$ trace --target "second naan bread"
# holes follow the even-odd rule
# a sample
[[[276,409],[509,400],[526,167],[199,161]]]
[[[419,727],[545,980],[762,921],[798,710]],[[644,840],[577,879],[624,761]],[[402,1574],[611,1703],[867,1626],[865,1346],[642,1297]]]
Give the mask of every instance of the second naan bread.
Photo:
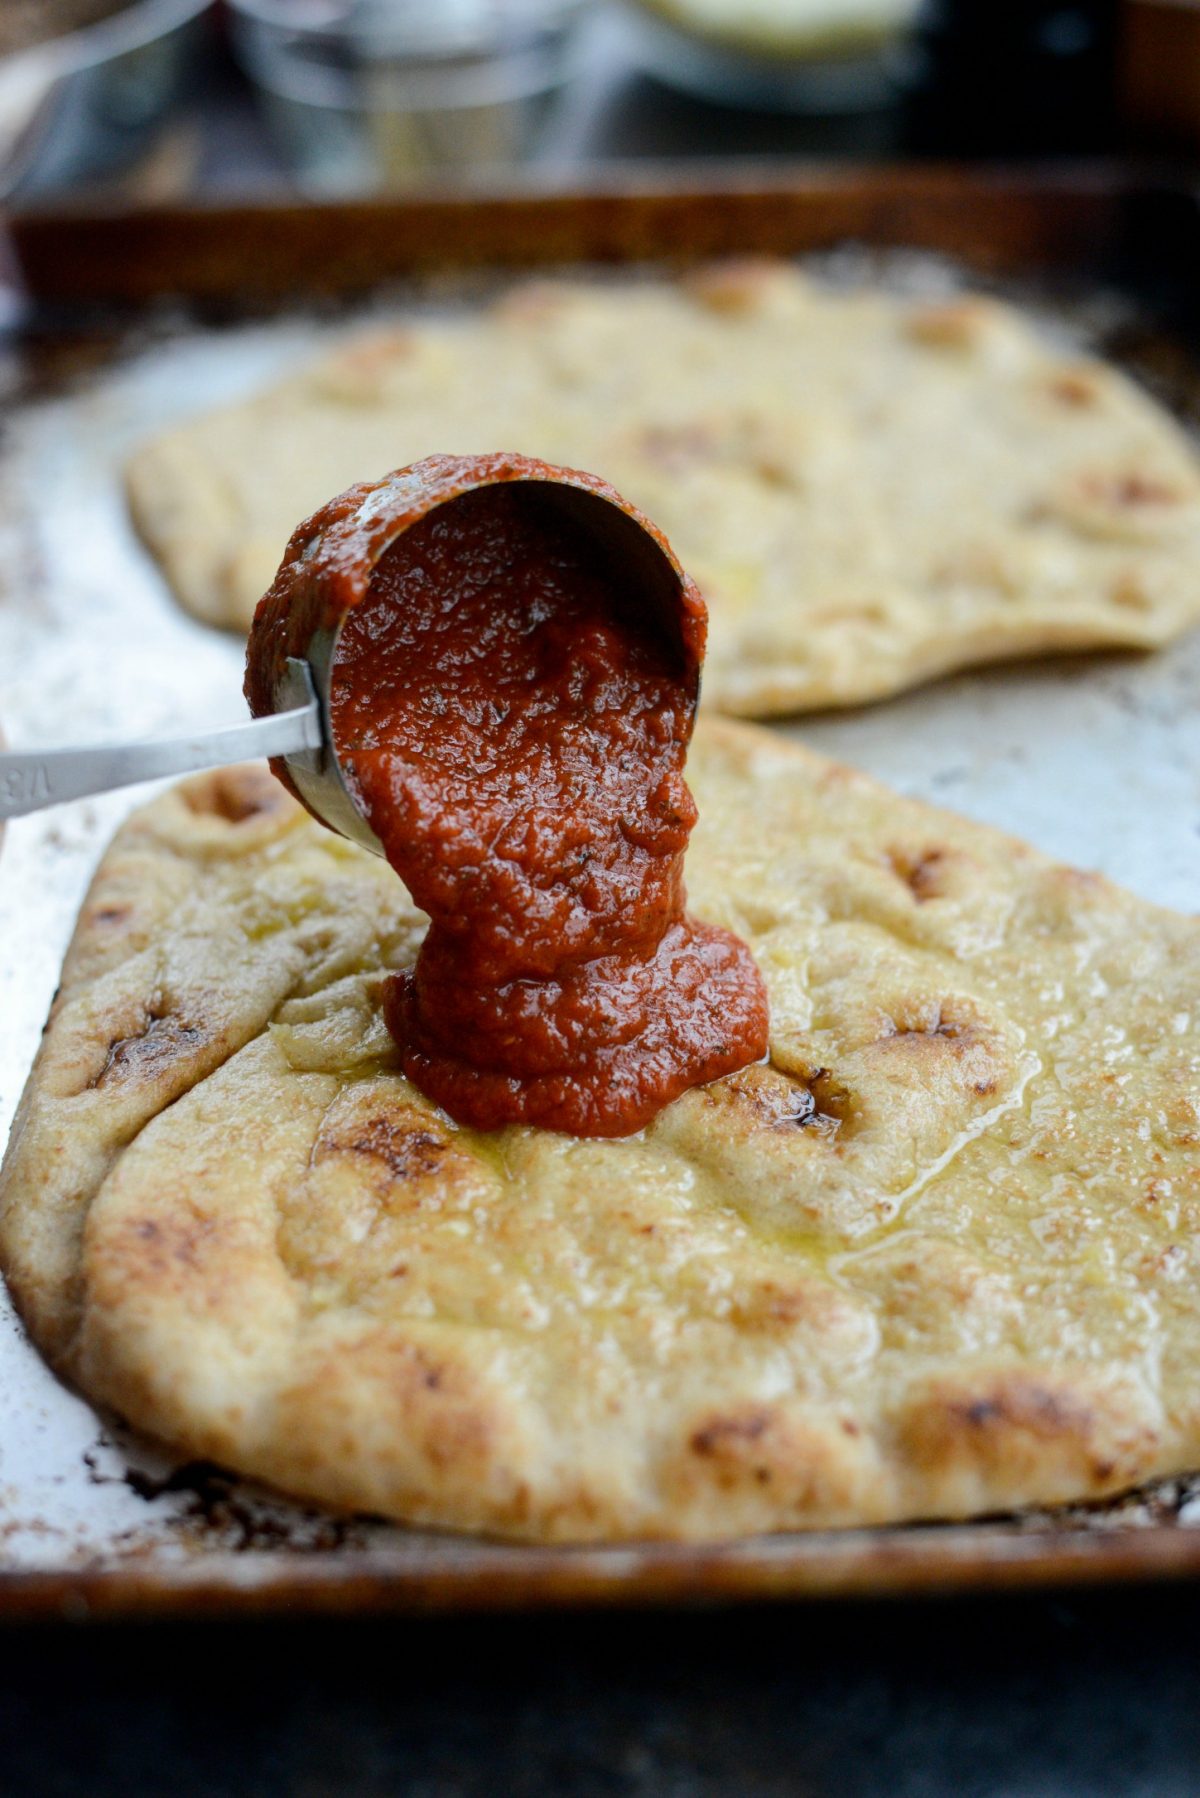
[[[751,716],[850,704],[892,693],[954,667],[1032,653],[1106,645],[1158,646],[1200,618],[1200,467],[1172,418],[1111,367],[1053,352],[1015,311],[981,298],[916,304],[873,292],[825,292],[788,265],[766,263],[714,269],[684,285],[527,285],[491,309],[358,342],[250,401],[202,417],[149,443],[130,463],[127,485],[135,520],[185,607],[209,622],[245,630],[298,517],[350,484],[436,452],[520,451],[603,475],[661,526],[706,595],[712,616],[704,697],[719,709]]]
[[[539,1539],[695,1537],[977,1513],[1100,1496],[1200,1464],[1200,925],[754,730],[702,719],[688,771],[702,813],[687,867],[694,912],[746,935],[764,972],[772,1002],[771,1061],[684,1095],[635,1138],[599,1143],[527,1128],[482,1135],[456,1127],[402,1078],[378,1008],[382,969],[410,964],[424,925],[387,866],[315,825],[262,769],[190,781],[134,816],[109,849],[88,899],[0,1178],[0,1258],[32,1334],[67,1376],[188,1456],[212,1459],[313,1499],[433,1525]]]

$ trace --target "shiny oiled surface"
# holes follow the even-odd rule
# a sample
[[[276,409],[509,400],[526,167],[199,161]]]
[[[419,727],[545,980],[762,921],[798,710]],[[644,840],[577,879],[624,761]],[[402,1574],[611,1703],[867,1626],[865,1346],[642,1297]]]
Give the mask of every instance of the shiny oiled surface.
[[[112,478],[118,457],[148,430],[266,379],[312,343],[307,324],[209,334],[186,332],[85,390],[38,403],[15,418],[9,446],[8,590],[0,622],[5,651],[0,712],[15,743],[238,717],[239,649],[181,620],[130,537]],[[1200,874],[1200,841],[1195,832],[1200,736],[1192,700],[1200,667],[1194,644],[1151,661],[1078,664],[964,680],[879,711],[805,727],[805,739],[914,790],[1021,832],[1047,850],[1113,874],[1150,898],[1188,908]],[[586,1575],[590,1588],[636,1585],[641,1562],[625,1553],[535,1561],[527,1552],[438,1544],[362,1524],[331,1530],[276,1504],[257,1509],[270,1525],[259,1533],[219,1504],[200,1505],[189,1487],[146,1500],[125,1483],[126,1450],[101,1446],[91,1412],[56,1385],[10,1324],[1,1340],[5,1386],[12,1398],[4,1446],[5,1547],[11,1564],[51,1569],[101,1556],[154,1555],[125,1576],[126,1603],[174,1604],[161,1570],[173,1562],[190,1588],[204,1583],[193,1549],[249,1541],[251,1550],[213,1572],[204,1603],[226,1604],[236,1588],[255,1606],[286,1593],[301,1564],[256,1550],[273,1539],[315,1549],[303,1562],[307,1591],[336,1589],[349,1560],[370,1553],[379,1602],[401,1602],[426,1570],[447,1592],[471,1590],[471,1567],[490,1578],[509,1565],[525,1598]],[[1027,1527],[900,1534],[883,1550],[868,1538],[786,1540],[729,1555],[743,1590],[843,1588],[849,1578],[879,1585],[977,1579],[984,1563],[1006,1578],[1178,1565],[1190,1555],[1189,1532],[1155,1530],[1156,1513],[1141,1505],[1129,1511],[1130,1530],[1043,1534]],[[136,796],[122,796],[12,828],[0,859],[0,912],[5,932],[2,1100],[10,1111],[35,1043],[83,884],[103,841]],[[648,1557],[704,1583],[712,1574],[711,1560],[687,1575],[675,1554]],[[51,1580],[29,1603],[55,1605],[62,1587]],[[134,1465],[156,1465],[149,1450],[133,1448]]]
[[[770,1059],[683,1094],[634,1136],[598,1142],[520,1126],[488,1133],[457,1127],[400,1075],[387,1039],[383,973],[411,969],[426,926],[383,861],[318,827],[262,768],[199,777],[135,813],[107,851],[90,895],[0,1184],[0,1258],[34,1339],[83,1389],[191,1458],[216,1460],[308,1499],[403,1521],[540,1542],[736,1538],[764,1531],[964,1517],[1109,1496],[1200,1462],[1200,1281],[1200,924],[749,726],[700,718],[688,767],[700,814],[688,868],[696,917],[745,938],[771,996]]]

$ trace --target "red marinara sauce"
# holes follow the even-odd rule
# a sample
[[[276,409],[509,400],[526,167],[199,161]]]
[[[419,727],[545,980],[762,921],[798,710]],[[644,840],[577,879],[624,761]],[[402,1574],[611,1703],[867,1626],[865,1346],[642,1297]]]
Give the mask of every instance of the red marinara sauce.
[[[376,534],[359,597],[345,610],[332,663],[329,722],[342,773],[393,866],[431,922],[414,968],[388,980],[384,1012],[408,1077],[459,1122],[482,1129],[527,1122],[586,1136],[624,1136],[642,1127],[683,1090],[737,1069],[767,1052],[767,996],[747,947],[730,933],[687,915],[682,862],[697,810],[683,776],[707,621],[698,592],[680,575],[672,609],[651,607],[629,564],[545,492],[556,479],[622,510],[625,527],[651,528],[603,483],[520,458],[435,458],[393,480],[427,472],[435,503],[411,508],[403,529]],[[271,608],[292,560],[323,560],[319,514],[298,532],[254,629]],[[257,711],[256,646],[252,636],[248,688]],[[335,531],[345,523],[345,496],[328,510]]]

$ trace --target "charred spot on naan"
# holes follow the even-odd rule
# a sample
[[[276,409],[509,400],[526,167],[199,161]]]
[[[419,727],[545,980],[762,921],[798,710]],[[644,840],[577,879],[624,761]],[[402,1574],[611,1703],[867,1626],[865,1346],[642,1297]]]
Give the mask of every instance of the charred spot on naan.
[[[197,1012],[186,1014],[170,1009],[162,998],[148,1003],[139,1030],[110,1039],[102,1068],[87,1083],[92,1090],[127,1081],[156,1079],[179,1058],[192,1055],[211,1041],[214,1027]]]
[[[191,778],[169,792],[155,820],[155,831],[181,853],[237,857],[251,854],[289,832],[307,815],[263,764],[251,763],[226,768]]]
[[[280,784],[266,769],[253,763],[222,769],[189,782],[181,790],[181,797],[188,810],[200,817],[214,817],[234,826],[289,811],[292,803]]]
[[[1065,524],[1082,537],[1152,545],[1169,541],[1195,523],[1200,515],[1200,482],[1190,470],[1133,463],[1121,465],[1092,464],[1068,471],[1032,510],[1032,521],[1051,518]]]
[[[1085,1371],[1001,1369],[932,1380],[902,1407],[894,1422],[899,1453],[938,1495],[938,1509],[952,1515],[978,1510],[984,1492],[998,1509],[1008,1495],[1014,1503],[1053,1502],[1072,1496],[1098,1496],[1132,1485],[1152,1464],[1162,1436],[1155,1408],[1131,1381],[1109,1383]]]
[[[736,1529],[752,1531],[766,1515],[800,1517],[812,1511],[859,1514],[869,1521],[877,1462],[873,1445],[862,1436],[853,1418],[830,1408],[809,1408],[791,1399],[766,1403],[755,1401],[700,1412],[687,1424],[682,1441],[663,1469],[663,1483],[682,1510],[717,1498]]]

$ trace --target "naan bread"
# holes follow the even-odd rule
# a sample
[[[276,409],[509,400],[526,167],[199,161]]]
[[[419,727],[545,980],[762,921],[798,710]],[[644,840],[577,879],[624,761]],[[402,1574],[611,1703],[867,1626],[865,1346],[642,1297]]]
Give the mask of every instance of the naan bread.
[[[664,529],[711,605],[705,700],[723,711],[759,715],[872,700],[961,665],[1050,650],[1159,645],[1200,618],[1200,464],[1172,419],[1112,368],[1050,351],[1016,312],[977,297],[920,305],[872,292],[824,292],[786,264],[714,268],[687,285],[523,286],[490,310],[454,321],[426,322],[352,345],[254,399],[198,419],[148,444],[128,467],[132,514],[183,604],[207,622],[246,629],[298,516],[354,482],[434,453],[516,450],[602,474]]]
[[[485,1137],[455,1128],[397,1074],[377,1004],[382,970],[410,962],[423,926],[387,866],[321,830],[258,768],[193,780],[134,816],[108,851],[85,907],[0,1181],[0,1251],[19,1308],[45,1352],[77,1385],[191,1456],[210,1458],[310,1498],[435,1525],[536,1539],[692,1537],[970,1513],[1101,1496],[1200,1461],[1200,925],[747,727],[702,721],[689,769],[702,814],[688,865],[694,910],[744,933],[756,949],[773,1001],[772,1060],[679,1099],[642,1136],[601,1143],[520,1128]]]

